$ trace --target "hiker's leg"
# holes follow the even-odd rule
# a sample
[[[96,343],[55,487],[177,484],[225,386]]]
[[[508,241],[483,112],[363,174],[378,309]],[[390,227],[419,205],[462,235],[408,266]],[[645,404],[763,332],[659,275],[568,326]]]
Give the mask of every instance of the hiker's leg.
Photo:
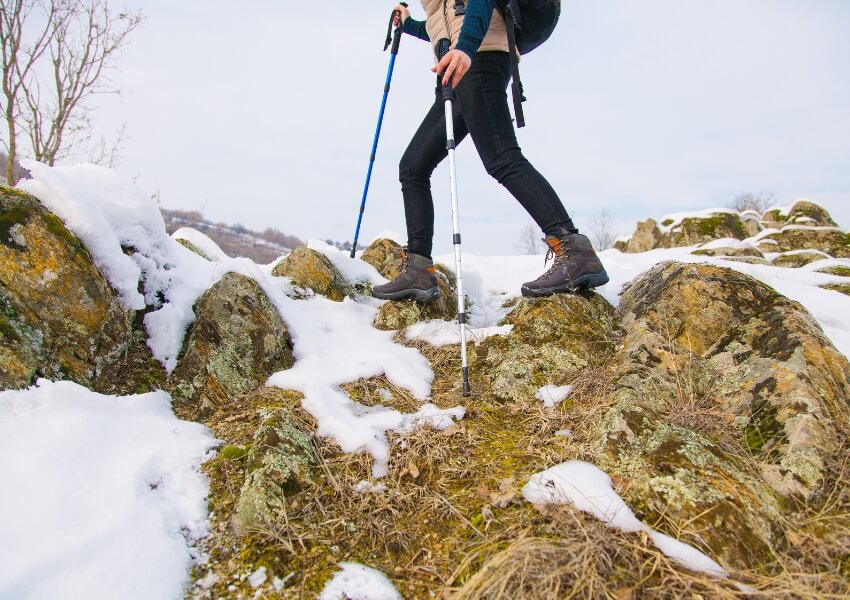
[[[470,134],[487,171],[515,197],[545,233],[553,234],[562,229],[577,231],[567,212],[554,189],[523,155],[517,141],[509,109],[506,90],[510,77],[510,61],[507,52],[480,52],[475,55],[470,69],[458,85],[456,92],[459,106]]]
[[[430,180],[432,173],[443,159],[447,156],[446,139],[445,109],[441,94],[439,92],[436,99],[403,155],[399,167],[399,174],[404,202],[409,251],[427,257],[431,257],[434,225],[434,211]],[[453,107],[455,138],[458,143],[469,133],[456,103],[455,102]]]

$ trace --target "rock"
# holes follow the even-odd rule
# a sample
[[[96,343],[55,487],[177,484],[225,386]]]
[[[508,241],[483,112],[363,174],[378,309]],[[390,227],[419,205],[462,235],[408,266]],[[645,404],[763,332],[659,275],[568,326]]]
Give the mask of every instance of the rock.
[[[754,256],[721,256],[720,259],[731,262],[737,262],[749,264],[760,265],[769,265],[770,263],[767,259]]]
[[[15,189],[0,186],[0,388],[19,388],[27,386],[40,376],[56,380],[67,379],[85,385],[90,384],[102,369],[116,360],[129,344],[131,316],[123,308],[105,276],[98,270],[85,246],[67,230],[61,219],[49,212],[34,197]]]
[[[310,467],[315,462],[312,445],[309,436],[295,426],[287,409],[277,409],[269,415],[255,433],[247,457],[246,477],[240,493],[235,515],[235,520],[241,532],[271,531],[287,526],[286,502],[288,498],[302,490],[310,480]]]
[[[824,284],[820,286],[821,288],[841,293],[850,296],[850,283],[831,283],[829,284]]]
[[[771,240],[777,244],[774,251],[785,252],[808,249],[821,251],[834,258],[845,258],[850,257],[850,235],[837,227],[811,227],[799,225],[787,225],[777,232],[769,234],[759,242],[760,249],[762,243]]]
[[[352,289],[329,259],[315,250],[305,247],[299,247],[294,250],[275,266],[272,273],[275,276],[285,276],[291,278],[294,285],[310,289],[316,293],[321,294],[334,301],[342,301],[345,297],[354,294]]]
[[[361,256],[361,260],[371,265],[384,277],[389,280],[395,279],[401,272],[404,262],[404,250],[401,245],[391,240],[382,238],[375,241],[365,250]]]
[[[835,418],[846,411],[850,392],[850,366],[803,307],[746,275],[714,266],[667,263],[651,269],[624,291],[620,309],[624,331],[623,366],[612,397],[616,403],[600,425],[599,464],[613,473],[630,480],[629,501],[650,521],[663,517],[690,524],[716,556],[734,565],[756,565],[783,539],[775,520],[791,500],[809,501],[825,490],[827,466],[836,450]]]
[[[272,373],[290,367],[294,362],[287,328],[276,308],[253,279],[230,272],[202,295],[194,308],[197,318],[189,330],[176,368],[169,377],[168,387],[177,402],[186,405],[195,416],[202,416],[234,396],[248,392],[263,384]]]
[[[751,257],[764,258],[762,252],[753,244],[730,239],[723,239],[707,243],[693,251],[692,254],[697,255],[717,257]]]
[[[599,362],[613,351],[615,342],[611,334],[614,321],[614,310],[607,301],[596,293],[592,292],[574,295],[559,294],[539,299],[521,299],[501,324],[514,325],[510,335],[489,337],[471,350],[476,369],[487,379],[495,396],[503,401],[534,398],[539,388],[549,384],[559,385],[578,371]]]
[[[213,260],[206,255],[198,248],[188,240],[184,238],[176,238],[176,241],[184,247],[199,256],[207,260]]]
[[[798,268],[814,262],[830,258],[830,256],[818,250],[799,250],[781,253],[770,262],[775,266],[791,268]]]
[[[383,304],[380,308],[374,322],[375,327],[382,330],[399,330],[421,321],[436,319],[452,320],[457,318],[457,312],[456,279],[453,273],[443,265],[435,264],[440,294],[439,298],[425,303],[408,300],[389,301]]]
[[[686,217],[677,222],[671,219],[663,221],[661,225],[666,231],[659,228],[657,223],[652,219],[639,223],[636,231],[626,246],[626,252],[641,252],[657,248],[668,248],[688,246],[705,243],[720,239],[728,238],[743,240],[757,234],[761,229],[761,224],[749,215],[742,215],[734,211],[718,211],[709,215]]]
[[[656,221],[650,218],[646,221],[638,223],[637,228],[635,232],[627,243],[625,251],[629,253],[635,253],[647,251],[655,248],[662,236],[661,232]]]
[[[850,264],[845,265],[834,265],[826,267],[822,267],[815,270],[818,272],[842,277],[846,277],[850,278]]]
[[[825,227],[838,227],[837,223],[832,219],[828,211],[823,207],[813,202],[806,200],[798,200],[789,208],[787,214],[783,214],[781,209],[776,208],[766,211],[762,217],[762,222],[766,227],[780,229],[785,225],[796,224],[808,226]]]

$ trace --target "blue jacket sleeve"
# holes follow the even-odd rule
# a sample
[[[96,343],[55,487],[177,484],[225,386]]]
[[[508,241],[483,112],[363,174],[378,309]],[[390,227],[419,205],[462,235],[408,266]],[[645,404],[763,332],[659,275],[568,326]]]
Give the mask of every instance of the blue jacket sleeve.
[[[489,28],[493,10],[494,10],[496,0],[468,0],[466,4],[466,12],[456,48],[462,51],[472,58],[479,48]]]
[[[408,34],[426,41],[431,41],[426,30],[426,25],[425,21],[419,21],[412,18],[413,17],[409,17],[403,24],[403,31]]]

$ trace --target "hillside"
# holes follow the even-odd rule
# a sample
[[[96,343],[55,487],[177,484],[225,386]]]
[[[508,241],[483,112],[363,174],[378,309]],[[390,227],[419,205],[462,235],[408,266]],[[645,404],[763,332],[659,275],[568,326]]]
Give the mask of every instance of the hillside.
[[[262,232],[252,231],[240,225],[229,225],[222,223],[214,223],[204,218],[203,214],[198,211],[173,210],[160,207],[167,233],[172,234],[184,227],[194,229],[206,235],[229,256],[248,258],[260,264],[267,264],[296,248],[305,244],[297,237],[285,234],[273,228],[268,228]]]
[[[402,249],[391,240],[375,240],[355,258],[317,239],[270,263],[234,258],[197,227],[169,235],[162,215],[145,194],[111,171],[92,166],[53,168],[32,164],[33,178],[15,189],[0,187],[0,444],[0,479],[13,493],[0,496],[0,597],[413,599],[746,597],[841,598],[850,591],[850,284],[850,236],[820,205],[804,200],[757,215],[717,209],[647,220],[616,248],[600,254],[612,281],[598,290],[538,299],[521,298],[519,284],[540,274],[542,256],[464,256],[472,397],[460,395],[459,333],[455,318],[453,256],[436,256],[443,298],[429,305],[372,299],[370,288],[398,274]]]

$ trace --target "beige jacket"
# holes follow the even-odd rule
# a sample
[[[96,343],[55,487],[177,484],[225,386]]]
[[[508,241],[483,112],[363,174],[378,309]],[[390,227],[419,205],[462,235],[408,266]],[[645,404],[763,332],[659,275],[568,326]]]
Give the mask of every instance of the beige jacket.
[[[455,15],[455,0],[420,0],[427,16],[426,23],[426,29],[436,54],[437,50],[437,44],[440,39],[449,38],[452,50],[459,41],[459,37],[464,17]],[[499,11],[494,9],[489,28],[478,51],[505,51],[509,51],[506,26],[504,19]]]

